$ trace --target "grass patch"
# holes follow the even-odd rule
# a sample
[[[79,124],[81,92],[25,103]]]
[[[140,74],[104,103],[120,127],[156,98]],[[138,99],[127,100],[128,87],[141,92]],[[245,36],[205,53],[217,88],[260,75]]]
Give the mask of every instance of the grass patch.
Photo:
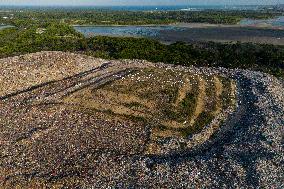
[[[144,117],[140,116],[136,116],[124,114],[119,115],[122,116],[132,121],[133,122],[143,122],[144,124],[148,123],[148,120]]]
[[[202,112],[197,118],[194,125],[193,126],[194,130],[195,128],[194,132],[199,132],[214,119],[214,116],[209,112]]]
[[[205,91],[206,92],[206,96],[208,99],[206,104],[206,108],[208,112],[212,111],[216,111],[217,109],[217,103],[216,94],[217,96],[216,91],[217,93],[216,88],[214,84],[214,76],[211,76],[206,79],[208,80],[207,85]]]
[[[184,122],[185,121],[194,113],[196,106],[197,99],[197,95],[192,93],[187,93],[185,98],[179,103],[179,107],[175,107],[171,104],[164,105],[162,111],[166,119],[172,120],[180,122]]]
[[[210,124],[210,123],[214,118],[214,116],[210,113],[206,112],[202,112],[197,118],[193,126],[192,127],[188,127],[179,129],[178,130],[181,134],[183,137],[187,137],[193,134],[195,134],[202,131],[202,130],[206,125]]]
[[[171,120],[177,120],[181,117],[183,116],[179,113],[181,112],[176,112],[174,107],[171,105],[167,105],[167,108],[166,106],[163,110],[162,108],[162,113],[163,113],[165,118]]]
[[[229,80],[225,78],[220,78],[222,82],[223,86],[223,91],[221,95],[222,107],[223,109],[227,109],[231,104],[232,106],[232,100],[231,91],[232,93],[231,84],[231,80]]]
[[[168,98],[168,103],[174,103],[176,100],[178,96],[178,87],[170,87],[165,89],[164,89],[160,91],[160,93],[167,96]]]
[[[145,107],[145,106],[138,102],[133,102],[129,103],[123,103],[124,106],[130,108],[130,109],[135,108],[141,108]]]
[[[192,115],[193,114],[196,107],[197,101],[197,94],[195,93],[187,93],[185,98],[182,100],[180,104],[182,113],[184,116],[188,116],[187,117]]]
[[[159,125],[155,125],[154,127],[161,131],[165,131],[168,130],[168,127],[164,125],[160,124]]]

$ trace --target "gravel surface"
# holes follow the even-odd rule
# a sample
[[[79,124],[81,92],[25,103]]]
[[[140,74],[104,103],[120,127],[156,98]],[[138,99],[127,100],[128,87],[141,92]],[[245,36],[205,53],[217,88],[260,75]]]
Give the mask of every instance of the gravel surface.
[[[283,81],[267,74],[245,70],[229,70],[222,68],[215,68],[175,67],[163,64],[154,64],[144,61],[135,60],[109,61],[73,54],[57,52],[44,52],[5,59],[0,60],[1,85],[0,106],[0,188],[144,188],[284,188],[284,89]],[[141,123],[122,119],[113,120],[102,112],[83,111],[60,103],[60,98],[85,86],[98,85],[105,81],[122,77],[126,74],[127,69],[133,67],[144,68],[150,66],[185,71],[196,74],[217,75],[233,79],[237,82],[237,109],[233,111],[214,136],[198,147],[180,152],[171,152],[160,155],[147,156],[142,153],[149,134],[149,129],[144,127]],[[27,58],[35,66],[28,71],[23,79],[19,76],[27,63]],[[61,57],[66,57],[57,68],[57,72],[46,72],[49,67],[53,68]],[[169,149],[175,144],[169,142]],[[43,75],[37,80],[37,74]],[[44,68],[36,66],[36,62]],[[81,62],[85,63],[78,68]],[[37,57],[48,57],[41,59]]]

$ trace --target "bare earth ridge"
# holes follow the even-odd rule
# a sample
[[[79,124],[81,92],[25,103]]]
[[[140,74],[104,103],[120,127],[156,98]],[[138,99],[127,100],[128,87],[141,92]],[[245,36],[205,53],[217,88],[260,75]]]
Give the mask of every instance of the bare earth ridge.
[[[104,60],[71,53],[55,52],[40,52],[0,60],[0,188],[210,188],[284,188],[284,151],[283,147],[284,119],[284,95],[283,82],[270,75],[246,70],[230,70],[222,68],[204,68],[173,66],[160,63],[155,64],[140,60]]]

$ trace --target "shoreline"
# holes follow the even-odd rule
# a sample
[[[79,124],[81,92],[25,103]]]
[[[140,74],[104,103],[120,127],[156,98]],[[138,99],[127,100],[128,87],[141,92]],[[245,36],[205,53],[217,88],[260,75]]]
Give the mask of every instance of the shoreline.
[[[240,23],[236,24],[227,24],[229,25],[223,24],[218,24],[200,23],[176,23],[174,24],[170,24],[170,26],[182,27],[187,28],[222,28],[246,28],[263,29],[271,29],[280,30],[284,30],[284,26],[273,26],[269,24],[265,24],[261,23],[262,24],[248,25],[241,25]]]
[[[8,28],[14,28],[16,26],[6,25],[0,25],[0,30]]]
[[[194,22],[189,23],[185,23],[179,22],[181,23],[160,24],[152,24],[132,25],[126,24],[128,25],[124,25],[118,24],[120,25],[113,24],[109,25],[97,24],[99,25],[94,24],[90,25],[85,24],[83,25],[70,25],[73,27],[133,27],[169,27],[169,26],[173,27],[188,28],[186,29],[197,28],[201,29],[212,28],[246,28],[261,29],[280,30],[284,30],[284,26],[275,26],[268,24],[263,23],[259,24],[251,25],[241,25],[240,23],[236,24],[220,24],[200,23],[192,23]]]
[[[172,26],[169,24],[151,24],[137,25],[133,24],[135,25],[127,24],[128,25],[115,24],[105,25],[101,24],[95,25],[97,24],[93,24],[89,25],[85,24],[83,25],[70,25],[73,27],[128,27],[132,26],[143,27],[154,27],[158,26],[156,27],[167,26]]]

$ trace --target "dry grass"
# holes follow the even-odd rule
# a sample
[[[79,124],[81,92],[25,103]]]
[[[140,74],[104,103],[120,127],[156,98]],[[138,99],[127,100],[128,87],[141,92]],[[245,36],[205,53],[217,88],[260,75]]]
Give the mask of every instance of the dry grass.
[[[186,137],[199,132],[215,118],[224,108],[228,107],[232,104],[231,100],[233,97],[231,93],[234,84],[229,80],[217,76],[191,75],[187,73],[179,72],[172,70],[166,70],[155,68],[149,68],[145,69],[135,69],[128,72],[128,74],[116,80],[109,81],[102,85],[79,90],[64,98],[63,102],[70,105],[90,110],[103,112],[113,116],[112,120],[121,117],[135,121],[143,121],[146,125],[151,125],[152,129],[150,140],[148,153],[159,147],[155,143],[162,138],[173,137]]]

